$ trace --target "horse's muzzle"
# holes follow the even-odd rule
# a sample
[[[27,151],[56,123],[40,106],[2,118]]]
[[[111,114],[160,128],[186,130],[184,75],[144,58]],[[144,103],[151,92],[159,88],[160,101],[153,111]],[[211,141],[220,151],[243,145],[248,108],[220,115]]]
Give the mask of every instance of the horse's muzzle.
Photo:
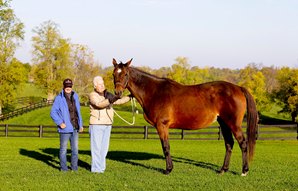
[[[123,93],[126,88],[127,83],[124,84],[120,82],[113,83],[115,84],[115,94],[121,97]]]
[[[117,87],[114,92],[116,93],[114,94],[121,97],[123,93],[123,91],[121,90],[117,90]]]

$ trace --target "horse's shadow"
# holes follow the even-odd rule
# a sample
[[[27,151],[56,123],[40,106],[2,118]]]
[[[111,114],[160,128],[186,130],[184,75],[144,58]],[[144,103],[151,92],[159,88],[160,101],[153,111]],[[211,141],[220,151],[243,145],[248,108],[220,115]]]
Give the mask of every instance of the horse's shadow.
[[[39,152],[35,150],[29,150],[21,148],[19,152],[20,154],[37,160],[43,162],[49,166],[55,169],[60,169],[59,154],[59,149],[55,148],[51,148],[39,149],[41,151]],[[85,170],[89,170],[91,169],[90,164],[86,163],[86,162],[79,159],[78,162],[78,166],[87,169]],[[67,157],[68,162],[70,162],[70,157],[68,154]],[[68,153],[70,153],[70,150],[68,150]],[[79,154],[81,153],[79,150]]]
[[[139,166],[147,169],[151,169],[159,172],[163,172],[163,169],[146,165],[140,162],[135,162],[138,161],[143,160],[160,159],[164,159],[164,157],[160,155],[156,154],[147,153],[143,152],[139,152],[121,151],[110,151],[109,153],[108,151],[107,159],[124,163],[129,164],[135,166]]]
[[[154,159],[165,160],[163,155],[149,153],[143,152],[119,151],[108,151],[107,159],[135,166],[138,166],[147,169],[154,170],[162,173],[164,169],[145,164],[140,161],[146,161]],[[39,149],[41,151],[22,149],[24,148],[20,149],[20,154],[43,162],[51,167],[56,169],[60,169],[59,160],[59,149],[55,148],[51,148]],[[219,172],[219,166],[211,163],[193,160],[181,157],[172,156],[173,162],[178,163],[190,164],[195,166],[213,171],[217,173]],[[90,164],[86,162],[79,159],[78,166],[87,169],[85,170],[90,170],[91,168]],[[80,150],[79,155],[90,155],[90,150]],[[238,174],[233,171],[228,171],[233,174]],[[70,156],[68,156],[68,161],[70,161]]]
[[[164,156],[156,154],[147,153],[143,152],[139,152],[119,151],[110,151],[107,156],[108,159],[116,161],[121,162],[135,166],[140,166],[147,169],[151,169],[160,172],[164,172],[164,169],[159,168],[150,166],[151,165],[146,165],[140,162],[136,162],[136,161],[143,160],[160,159],[165,161]],[[172,156],[172,158],[173,162],[178,163],[182,163],[187,164],[194,165],[198,167],[214,171],[214,172],[219,173],[219,166],[214,164],[200,161],[197,161],[185,158]],[[228,171],[233,174],[237,174],[237,173],[233,171]]]

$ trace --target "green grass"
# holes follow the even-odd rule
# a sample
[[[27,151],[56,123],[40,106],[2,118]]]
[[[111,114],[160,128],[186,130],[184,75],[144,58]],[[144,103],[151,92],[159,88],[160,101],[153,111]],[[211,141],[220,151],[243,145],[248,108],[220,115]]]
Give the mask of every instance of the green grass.
[[[88,138],[80,138],[79,143],[79,170],[76,174],[72,172],[64,173],[59,172],[59,161],[58,156],[59,140],[55,138],[0,138],[0,151],[1,155],[0,160],[0,190],[98,190],[218,190],[252,190],[296,190],[298,186],[297,177],[298,141],[258,141],[257,144],[255,157],[247,177],[240,177],[241,167],[241,157],[239,147],[235,147],[230,166],[230,171],[222,176],[218,175],[216,172],[220,167],[223,161],[224,153],[224,146],[223,141],[191,141],[171,140],[171,153],[173,157],[174,165],[174,169],[170,175],[164,175],[160,172],[164,169],[165,165],[159,140],[131,140],[111,139],[110,149],[107,159],[107,168],[105,174],[94,174],[89,171],[90,167],[90,144]]]
[[[22,83],[22,85],[21,83],[17,89],[17,97],[41,97],[46,98],[45,90],[44,92],[43,90],[32,83]]]

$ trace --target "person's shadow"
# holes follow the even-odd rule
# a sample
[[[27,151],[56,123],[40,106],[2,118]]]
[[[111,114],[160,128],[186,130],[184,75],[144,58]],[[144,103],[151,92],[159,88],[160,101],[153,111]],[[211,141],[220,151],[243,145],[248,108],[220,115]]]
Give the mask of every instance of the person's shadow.
[[[20,154],[37,160],[43,162],[51,167],[55,169],[60,169],[59,154],[59,149],[55,148],[50,148],[40,149],[39,148],[40,152],[38,152],[34,150],[29,150],[22,148],[19,150]],[[90,170],[91,168],[90,164],[86,162],[79,159],[78,162],[78,166],[87,169],[85,170]],[[67,157],[68,162],[70,162],[70,157],[68,154]],[[68,153],[70,153],[70,150],[68,150]],[[79,156],[81,152],[79,150]],[[90,151],[89,152],[90,154]]]
[[[21,148],[19,152],[20,154],[37,160],[45,163],[51,167],[56,168],[54,169],[59,169],[59,161],[55,160],[55,157],[41,152],[38,152],[34,150],[29,150]]]

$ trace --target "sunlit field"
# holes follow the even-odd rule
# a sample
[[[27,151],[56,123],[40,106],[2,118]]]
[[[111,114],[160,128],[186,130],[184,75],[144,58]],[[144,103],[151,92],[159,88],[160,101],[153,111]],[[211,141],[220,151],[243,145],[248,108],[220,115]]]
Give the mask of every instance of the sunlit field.
[[[0,158],[0,190],[238,190],[296,190],[298,186],[297,177],[298,141],[257,141],[255,157],[247,177],[241,177],[241,155],[239,147],[235,146],[231,161],[230,171],[222,176],[218,175],[217,170],[222,166],[224,155],[224,146],[223,141],[200,141],[170,140],[171,152],[174,164],[174,169],[170,175],[165,175],[161,172],[165,167],[165,162],[159,140],[131,140],[111,139],[110,150],[107,159],[107,171],[103,174],[95,174],[90,172],[90,150],[89,138],[79,138],[79,171],[63,173],[59,171],[59,163],[58,154],[60,141],[56,138],[7,138],[1,137]]]

